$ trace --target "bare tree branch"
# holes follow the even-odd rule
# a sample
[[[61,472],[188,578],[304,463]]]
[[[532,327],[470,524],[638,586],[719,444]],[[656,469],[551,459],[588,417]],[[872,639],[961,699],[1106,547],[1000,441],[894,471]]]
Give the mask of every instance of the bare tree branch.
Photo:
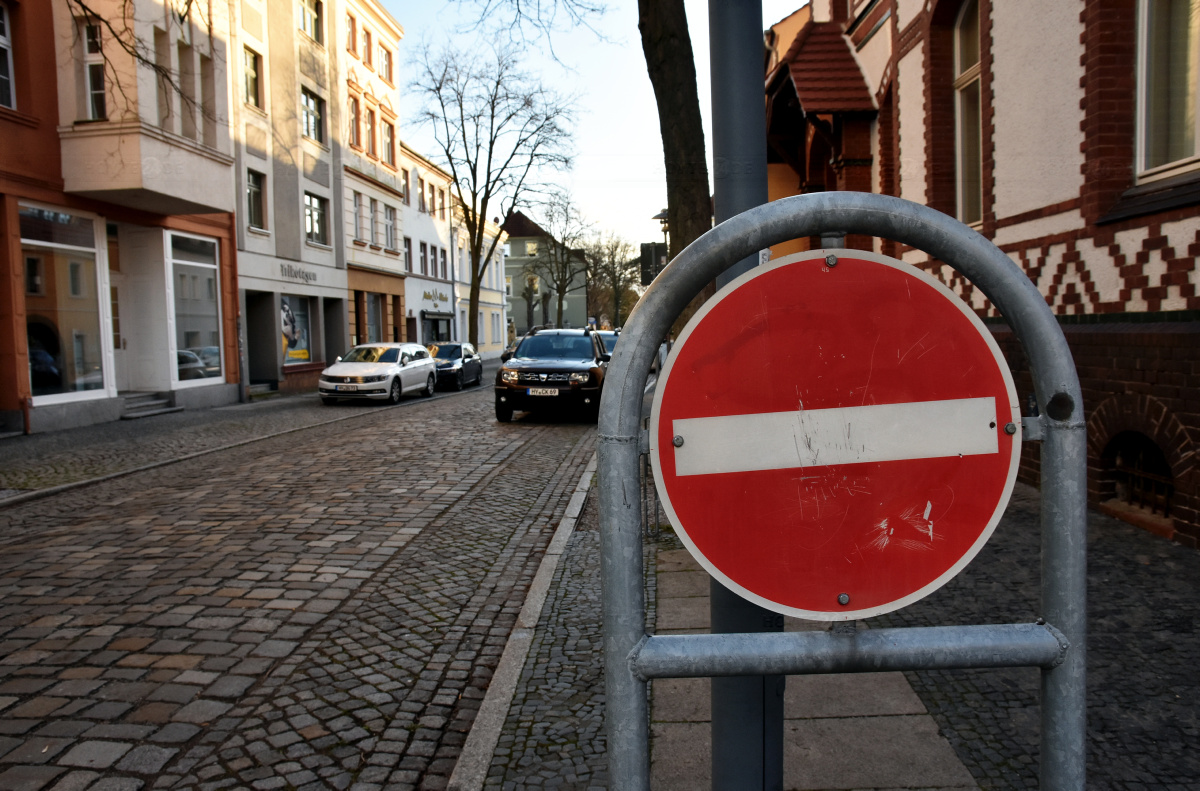
[[[563,326],[564,301],[568,293],[588,288],[588,261],[581,247],[589,226],[575,205],[569,193],[563,190],[554,190],[544,202],[539,225],[548,235],[539,246],[537,256],[528,267],[530,272],[548,283],[556,294],[556,326]]]
[[[424,102],[416,120],[432,130],[442,160],[452,178],[452,193],[468,238],[470,265],[469,342],[477,344],[479,291],[484,276],[499,244],[499,235],[487,236],[488,216],[499,220],[551,190],[548,182],[540,180],[543,174],[570,168],[574,100],[545,88],[535,76],[523,70],[514,50],[499,45],[486,54],[467,55],[448,46],[435,53],[428,48],[419,55],[416,77],[411,87]]]
[[[638,282],[639,265],[634,246],[626,240],[610,232],[606,232],[592,238],[583,248],[590,270],[590,281],[595,293],[594,304],[595,314],[599,319],[606,309],[611,309],[611,322],[614,327],[622,326],[638,297],[635,287]]]

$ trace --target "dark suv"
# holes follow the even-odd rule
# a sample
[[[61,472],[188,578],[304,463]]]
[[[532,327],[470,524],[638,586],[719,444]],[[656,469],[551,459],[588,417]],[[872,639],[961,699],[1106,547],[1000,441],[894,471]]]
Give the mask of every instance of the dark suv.
[[[597,413],[606,365],[610,357],[603,342],[592,331],[584,329],[534,329],[521,340],[511,357],[501,365],[495,381],[495,410],[497,421],[510,422],[514,411],[530,411],[551,407],[565,407],[576,410],[584,410],[593,418]]]

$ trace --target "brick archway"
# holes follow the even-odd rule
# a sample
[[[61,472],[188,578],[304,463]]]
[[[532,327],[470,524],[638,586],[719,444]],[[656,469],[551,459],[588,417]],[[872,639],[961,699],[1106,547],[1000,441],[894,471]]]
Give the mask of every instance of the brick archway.
[[[1105,481],[1110,472],[1103,455],[1113,439],[1126,432],[1135,432],[1149,439],[1161,450],[1175,482],[1176,497],[1173,502],[1171,520],[1166,527],[1142,523],[1135,519],[1128,520],[1171,538],[1180,539],[1179,533],[1191,536],[1200,535],[1199,502],[1191,493],[1196,488],[1188,484],[1196,473],[1196,459],[1194,443],[1178,417],[1160,400],[1150,395],[1125,393],[1108,397],[1093,410],[1087,421],[1088,437],[1088,502],[1097,507],[1106,496]]]

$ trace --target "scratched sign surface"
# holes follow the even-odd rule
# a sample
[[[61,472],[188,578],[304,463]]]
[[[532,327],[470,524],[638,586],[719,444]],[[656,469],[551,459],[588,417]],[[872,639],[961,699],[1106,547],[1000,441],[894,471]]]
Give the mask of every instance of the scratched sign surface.
[[[656,390],[651,419],[652,466],[667,516],[690,551],[713,576],[738,593],[778,613],[819,620],[848,620],[893,611],[934,591],[961,570],[986,542],[1007,504],[1015,478],[1020,446],[1020,414],[1010,372],[991,335],[968,306],[932,277],[900,261],[860,251],[824,250],[787,257],[750,271],[726,287],[694,316],[673,348]]]

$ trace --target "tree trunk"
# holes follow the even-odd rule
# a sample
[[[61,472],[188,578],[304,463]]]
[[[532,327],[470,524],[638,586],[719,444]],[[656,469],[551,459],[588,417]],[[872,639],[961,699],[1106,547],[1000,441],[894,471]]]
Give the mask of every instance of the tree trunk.
[[[472,275],[469,295],[468,318],[468,342],[473,346],[478,347],[477,339],[479,330],[478,323],[478,308],[481,283],[482,273],[473,273]]]
[[[556,317],[557,319],[556,326],[561,328],[563,325],[564,300],[565,298],[564,293],[560,291],[557,296],[557,310]]]
[[[648,73],[655,92],[663,144],[667,185],[670,244],[669,257],[673,257],[710,228],[712,215],[704,137],[701,119],[693,54],[683,0],[639,0],[639,26]]]

